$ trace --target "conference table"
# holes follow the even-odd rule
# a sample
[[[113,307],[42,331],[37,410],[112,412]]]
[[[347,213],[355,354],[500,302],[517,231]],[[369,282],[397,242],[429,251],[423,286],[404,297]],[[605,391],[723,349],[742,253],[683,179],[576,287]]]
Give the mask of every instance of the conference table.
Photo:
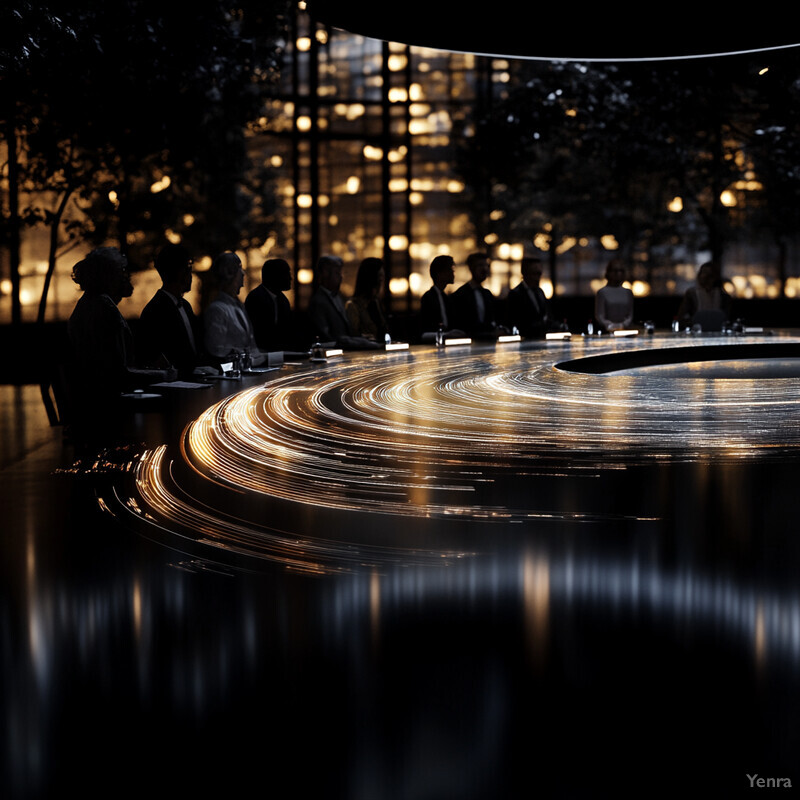
[[[800,337],[795,331],[690,334],[633,329],[622,334],[432,345],[285,359],[271,370],[197,386],[160,387],[157,402],[132,399],[132,447],[123,454],[61,469],[59,496],[72,515],[64,539],[48,552],[31,544],[28,577],[20,590],[27,644],[12,652],[21,701],[9,716],[21,732],[17,750],[38,753],[50,766],[47,789],[82,785],[92,794],[108,781],[174,789],[243,791],[253,781],[333,798],[516,797],[519,787],[546,797],[640,797],[642,786],[685,787],[726,797],[749,787],[747,775],[795,779],[800,621],[795,500],[800,421]],[[18,782],[34,783],[34,764],[16,763]],[[76,718],[87,722],[82,739],[71,736]]]

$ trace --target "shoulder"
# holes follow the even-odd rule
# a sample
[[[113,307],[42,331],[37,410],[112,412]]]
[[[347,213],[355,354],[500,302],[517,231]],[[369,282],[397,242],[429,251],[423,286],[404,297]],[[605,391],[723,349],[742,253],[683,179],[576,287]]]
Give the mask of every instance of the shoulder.
[[[161,292],[156,292],[156,293],[143,308],[140,316],[145,317],[166,308],[166,296]]]
[[[259,284],[247,294],[244,303],[248,304],[262,301],[266,299],[266,291],[263,284]]]

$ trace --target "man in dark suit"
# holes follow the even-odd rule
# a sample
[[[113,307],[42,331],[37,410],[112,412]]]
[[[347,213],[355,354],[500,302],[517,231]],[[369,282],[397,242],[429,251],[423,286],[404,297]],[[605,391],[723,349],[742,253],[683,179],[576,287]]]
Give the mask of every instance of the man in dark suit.
[[[522,336],[528,338],[539,338],[544,336],[550,326],[550,320],[547,299],[539,284],[542,273],[541,259],[530,256],[522,259],[521,265],[522,281],[509,292],[507,300],[508,320],[510,326],[516,327]]]
[[[142,365],[160,364],[165,361],[178,370],[178,374],[183,378],[189,377],[196,372],[212,371],[202,349],[202,338],[197,317],[184,295],[191,289],[193,261],[187,249],[178,244],[168,244],[161,249],[156,258],[155,266],[163,285],[141,311],[137,336],[137,354]]]
[[[441,330],[446,331],[451,327],[450,318],[450,298],[445,292],[446,287],[454,283],[454,259],[448,255],[439,255],[434,258],[429,267],[430,276],[434,285],[422,295],[420,302],[420,328],[422,333],[429,333]]]
[[[345,302],[340,290],[342,280],[343,264],[341,257],[324,254],[318,261],[315,272],[315,280],[316,288],[309,301],[308,314],[316,336],[323,342],[332,343],[343,349],[377,349],[383,345],[359,336],[354,336],[349,324],[345,310]]]
[[[256,343],[261,350],[269,352],[298,349],[293,342],[293,315],[290,303],[284,292],[291,290],[293,283],[291,267],[285,259],[268,259],[263,265],[261,273],[261,284],[248,293],[244,305],[252,324]]]
[[[481,284],[490,276],[490,258],[484,253],[473,253],[468,256],[467,262],[472,278],[452,294],[453,321],[457,327],[473,337],[492,338],[505,331],[498,324],[496,309],[496,299],[490,291]]]

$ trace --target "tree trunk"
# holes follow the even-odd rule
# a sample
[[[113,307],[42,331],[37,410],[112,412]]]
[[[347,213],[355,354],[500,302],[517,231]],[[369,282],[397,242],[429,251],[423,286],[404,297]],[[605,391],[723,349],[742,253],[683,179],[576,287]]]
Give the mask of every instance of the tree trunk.
[[[56,259],[58,244],[58,237],[60,226],[68,201],[71,196],[73,191],[72,187],[68,186],[65,190],[51,222],[49,242],[48,268],[45,277],[37,315],[37,323],[41,325],[45,322],[45,318],[47,299],[49,288],[56,265]]]
[[[17,157],[18,145],[14,121],[11,117],[7,122],[6,129],[6,136],[8,152],[9,237],[8,241],[10,272],[10,277],[12,288],[11,296],[12,324],[16,326],[22,322],[21,310],[20,275],[21,251],[21,221],[19,215],[19,166]]]

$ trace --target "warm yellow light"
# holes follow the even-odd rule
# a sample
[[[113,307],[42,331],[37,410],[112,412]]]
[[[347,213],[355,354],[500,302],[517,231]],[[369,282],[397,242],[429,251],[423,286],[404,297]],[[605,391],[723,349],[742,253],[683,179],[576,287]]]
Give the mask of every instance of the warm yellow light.
[[[403,178],[394,178],[389,181],[388,186],[390,192],[405,192],[408,188],[408,181]]]
[[[533,238],[533,242],[537,249],[541,250],[545,252],[549,251],[551,243],[549,236],[543,233],[537,233]]]
[[[421,84],[417,83],[413,83],[409,88],[409,99],[413,101],[419,101],[424,97],[424,93]]]
[[[0,283],[0,293],[5,294],[9,294],[12,290],[12,281],[9,279],[3,279]]]
[[[150,188],[151,193],[158,193],[168,188],[171,183],[169,176],[163,176],[161,179],[153,183]]]
[[[297,282],[305,285],[313,283],[313,270],[306,268],[299,268],[296,273]]]
[[[724,206],[729,207],[733,207],[737,205],[737,202],[735,194],[729,190],[726,190],[721,193],[720,197],[720,201]]]
[[[464,191],[466,185],[461,181],[452,179],[447,182],[447,191],[450,193],[459,193]]]
[[[391,235],[388,242],[390,250],[398,251],[405,250],[408,246],[408,238],[404,235]]]
[[[408,198],[411,205],[417,206],[423,203],[423,195],[418,192],[411,192]]]
[[[358,176],[350,176],[347,180],[345,185],[345,189],[348,194],[355,194],[360,190],[361,182]]]
[[[398,87],[394,87],[389,90],[388,94],[388,98],[389,102],[393,103],[397,103],[404,102],[408,99],[408,93],[405,88]]]
[[[170,243],[174,244],[178,244],[181,242],[182,238],[180,234],[176,232],[168,229],[165,233],[165,236]]]
[[[312,122],[311,117],[306,115],[302,115],[297,118],[296,122],[296,126],[298,130],[302,132],[306,132],[310,130],[312,126]]]
[[[556,253],[561,254],[566,252],[573,248],[577,244],[577,240],[573,237],[565,237],[562,241],[556,248]]]
[[[283,159],[281,155],[273,154],[269,160],[269,164],[273,167],[279,167],[283,165]]]
[[[327,43],[328,39],[328,34],[326,30],[321,28],[316,31],[315,36],[316,39],[319,43],[323,44]]]
[[[616,239],[613,235],[609,234],[602,236],[600,240],[603,247],[607,250],[616,250],[619,248],[619,244]]]
[[[405,157],[407,153],[407,147],[404,145],[400,146],[400,147],[390,150],[388,154],[388,158],[391,163],[398,163],[402,161]]]
[[[401,277],[391,278],[389,282],[389,290],[392,295],[400,295],[404,294],[408,291],[409,285],[408,279]]]
[[[382,148],[370,145],[365,145],[362,150],[364,157],[369,160],[379,160],[383,157],[383,152]]]
[[[306,209],[311,208],[313,204],[313,197],[309,194],[299,194],[296,199],[298,207]]]
[[[299,37],[296,41],[296,46],[298,51],[303,52],[310,50],[311,45],[311,41],[310,37],[305,36]]]
[[[639,280],[635,280],[630,287],[635,297],[644,297],[649,295],[651,290],[649,283]]]
[[[183,223],[186,227],[193,225],[195,221],[195,217],[189,213],[185,213],[182,218]]]
[[[389,70],[396,72],[404,69],[408,62],[407,57],[403,54],[391,54],[388,59],[387,64]]]
[[[668,209],[672,212],[676,213],[683,210],[683,205],[682,198],[678,196],[675,196],[668,205]]]

